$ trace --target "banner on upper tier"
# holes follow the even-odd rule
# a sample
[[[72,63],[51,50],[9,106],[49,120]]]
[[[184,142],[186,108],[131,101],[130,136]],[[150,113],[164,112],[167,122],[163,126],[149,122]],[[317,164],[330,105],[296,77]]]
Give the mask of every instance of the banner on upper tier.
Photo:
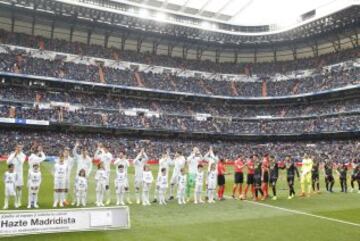
[[[90,231],[125,229],[130,229],[130,220],[129,209],[126,205],[122,207],[87,208],[71,209],[58,209],[36,210],[27,210],[5,211],[0,212],[0,236],[21,235],[33,234],[67,232]]]

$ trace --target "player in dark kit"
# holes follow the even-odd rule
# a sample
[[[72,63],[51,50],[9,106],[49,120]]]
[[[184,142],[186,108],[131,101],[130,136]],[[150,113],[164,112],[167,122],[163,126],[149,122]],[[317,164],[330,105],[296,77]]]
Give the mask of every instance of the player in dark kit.
[[[265,200],[268,196],[269,177],[269,169],[270,165],[269,156],[270,155],[266,154],[263,159],[261,167],[262,171],[261,175],[261,179],[262,185],[261,183],[261,188],[264,194],[263,200],[264,198]]]
[[[274,156],[270,156],[270,185],[272,189],[273,195],[272,200],[277,200],[276,185],[279,174],[279,167],[277,161],[276,161]]]
[[[351,185],[352,189],[351,192],[353,192],[355,188],[355,187],[354,183],[357,182],[358,184],[358,192],[360,195],[360,163],[358,162],[353,161],[352,165],[353,171],[351,177]]]
[[[254,200],[258,201],[259,199],[259,192],[261,195],[261,199],[264,199],[265,197],[262,188],[262,164],[263,163],[259,162],[255,164],[254,177],[255,194],[255,198]]]
[[[247,185],[246,185],[244,194],[243,199],[246,199],[246,197],[249,187],[251,188],[252,196],[253,200],[255,198],[255,194],[254,177],[255,167],[255,163],[257,163],[258,157],[259,156],[255,155],[256,154],[252,155],[250,159],[248,160],[246,164],[247,168]]]
[[[314,162],[311,171],[312,182],[312,186],[313,192],[321,193],[320,192],[319,175],[319,162],[317,161],[313,158]]]
[[[339,175],[339,179],[341,187],[341,192],[345,192],[346,194],[347,190],[347,169],[348,169],[346,164],[344,163],[342,163],[342,165],[341,163],[337,169],[337,171]]]
[[[333,187],[335,182],[333,174],[333,163],[331,161],[327,161],[325,164],[324,169],[325,175],[325,179],[326,189],[327,191],[332,193],[333,191]]]
[[[285,159],[285,165],[287,176],[287,181],[289,189],[289,195],[288,199],[291,199],[295,197],[295,193],[294,186],[295,174],[298,178],[300,177],[299,172],[296,166],[294,161],[291,158],[291,156],[287,156]]]

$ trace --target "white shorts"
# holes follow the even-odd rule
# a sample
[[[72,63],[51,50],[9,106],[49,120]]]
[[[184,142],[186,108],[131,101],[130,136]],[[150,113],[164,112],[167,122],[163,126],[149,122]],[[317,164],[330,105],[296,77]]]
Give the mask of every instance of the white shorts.
[[[18,174],[15,182],[15,185],[16,187],[21,186],[23,186],[23,175],[21,172],[19,175]]]
[[[11,184],[5,184],[5,196],[16,196],[16,190],[15,185]]]
[[[97,183],[96,186],[96,192],[99,192],[107,190],[106,189],[107,184],[105,183]]]
[[[203,185],[195,185],[195,187],[194,191],[200,193],[198,192],[202,192],[203,188]]]
[[[210,190],[215,190],[217,185],[217,183],[209,183],[207,189]]]
[[[125,191],[126,186],[126,182],[124,183],[116,183],[115,181],[115,190],[116,194],[124,193]]]
[[[179,186],[177,190],[177,196],[180,197],[184,195],[185,195],[186,187],[184,186]]]
[[[86,195],[86,190],[77,190],[76,193],[76,197],[85,197]]]
[[[147,191],[146,192],[150,191],[151,185],[152,184],[147,183],[143,183],[143,191]]]
[[[143,182],[142,177],[143,176],[135,176],[135,180],[134,184],[135,188],[140,188]]]
[[[166,193],[167,189],[167,187],[160,187],[159,189],[159,193],[162,194]]]
[[[179,173],[177,171],[175,174],[175,171],[172,175],[170,182],[170,184],[174,185],[177,184],[178,180]]]
[[[40,188],[40,186],[38,185],[29,185],[28,189],[30,193],[38,193]]]
[[[66,189],[67,187],[67,180],[65,179],[55,179],[54,182],[54,189]]]

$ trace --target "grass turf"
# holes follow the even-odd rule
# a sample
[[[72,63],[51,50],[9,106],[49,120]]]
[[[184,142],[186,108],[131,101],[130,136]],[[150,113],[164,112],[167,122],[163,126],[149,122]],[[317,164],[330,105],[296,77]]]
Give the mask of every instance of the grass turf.
[[[44,240],[61,241],[70,240],[85,241],[102,240],[106,241],[125,240],[157,241],[166,240],[194,240],[198,241],[213,240],[278,240],[302,240],[313,241],[332,240],[336,241],[347,240],[356,240],[360,235],[360,227],[317,218],[259,205],[250,201],[228,200],[214,204],[195,205],[191,203],[180,207],[175,201],[169,202],[167,206],[161,206],[154,204],[149,207],[134,204],[130,205],[131,225],[131,230],[46,234],[4,238],[10,241],[40,241]],[[275,206],[355,223],[360,224],[360,194],[354,193],[343,194],[338,192],[333,194],[324,193],[313,195],[309,198],[296,198],[292,200],[287,200],[287,192],[285,180],[285,174],[282,170],[278,184],[278,201],[269,201],[260,202]],[[51,208],[53,197],[52,190],[53,184],[51,172],[52,164],[45,162],[42,166],[43,180],[39,196],[39,204],[41,208]],[[94,206],[95,196],[94,169],[89,184],[88,206]],[[227,176],[226,194],[230,196],[232,185],[232,175]],[[133,169],[131,166],[129,173],[130,189],[133,190]],[[3,204],[4,185],[0,183],[0,204]],[[0,173],[4,173],[6,165],[3,161],[0,165]],[[27,190],[23,192],[23,207],[27,198]],[[157,170],[157,166],[153,166],[152,169],[155,177]],[[337,183],[334,190],[339,190]],[[298,182],[295,190],[299,190]],[[113,193],[113,202],[115,201],[115,194]],[[111,176],[114,177],[114,170]]]

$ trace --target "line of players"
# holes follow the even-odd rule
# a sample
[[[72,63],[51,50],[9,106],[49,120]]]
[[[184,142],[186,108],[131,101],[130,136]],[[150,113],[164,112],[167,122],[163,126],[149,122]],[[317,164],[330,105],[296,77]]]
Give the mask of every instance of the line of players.
[[[191,154],[186,159],[178,150],[172,159],[169,152],[164,153],[159,160],[159,170],[155,181],[149,166],[146,164],[149,159],[143,148],[132,162],[135,168],[135,195],[137,204],[150,205],[150,191],[154,180],[156,185],[154,202],[164,205],[176,196],[179,204],[184,204],[190,200],[190,196],[193,195],[195,205],[204,202],[202,195],[205,181],[207,202],[215,203],[217,189],[217,200],[224,200],[225,183],[226,169],[226,163],[223,159],[219,159],[212,148],[203,156],[197,147],[194,147]],[[241,155],[234,161],[234,184],[232,198],[246,199],[249,189],[254,200],[265,199],[269,197],[269,187],[271,187],[273,195],[272,199],[277,200],[276,185],[280,169],[285,169],[289,191],[288,199],[295,198],[295,177],[300,178],[301,188],[301,196],[310,196],[311,188],[315,192],[320,192],[319,181],[319,175],[320,163],[315,161],[305,153],[303,158],[300,173],[291,157],[287,156],[283,162],[277,162],[273,156],[267,154],[260,160],[259,156],[254,154],[247,160]],[[87,202],[88,180],[93,167],[92,159],[89,155],[85,146],[80,149],[82,153],[78,154],[79,144],[77,141],[71,155],[69,149],[65,149],[60,155],[53,168],[54,184],[54,207],[68,205],[68,193],[70,189],[70,178],[74,164],[76,166],[76,172],[72,205],[80,206],[86,206]],[[128,169],[130,165],[130,161],[122,150],[115,159],[106,146],[99,143],[93,159],[100,160],[95,174],[96,188],[96,206],[110,205],[110,177],[111,165],[115,165],[116,173],[114,180],[117,205],[125,205],[125,199],[128,204],[132,204],[129,193]],[[22,145],[17,145],[14,152],[10,154],[7,160],[8,168],[4,176],[5,190],[4,209],[8,208],[9,198],[14,197],[15,208],[21,207],[23,180],[23,165],[27,157],[22,151]],[[40,145],[28,158],[29,169],[27,182],[28,192],[28,208],[38,208],[38,195],[41,183],[40,165],[46,157]],[[336,166],[331,162],[325,162],[324,167],[326,190],[332,193],[335,181],[334,170],[338,173],[342,192],[347,192],[347,177],[348,165],[344,163]],[[360,194],[360,164],[352,162],[351,188],[354,189],[354,182],[358,183]],[[246,184],[243,190],[245,168],[247,172]],[[205,174],[203,161],[207,162],[207,173]],[[168,176],[173,165],[173,170],[170,180]]]

